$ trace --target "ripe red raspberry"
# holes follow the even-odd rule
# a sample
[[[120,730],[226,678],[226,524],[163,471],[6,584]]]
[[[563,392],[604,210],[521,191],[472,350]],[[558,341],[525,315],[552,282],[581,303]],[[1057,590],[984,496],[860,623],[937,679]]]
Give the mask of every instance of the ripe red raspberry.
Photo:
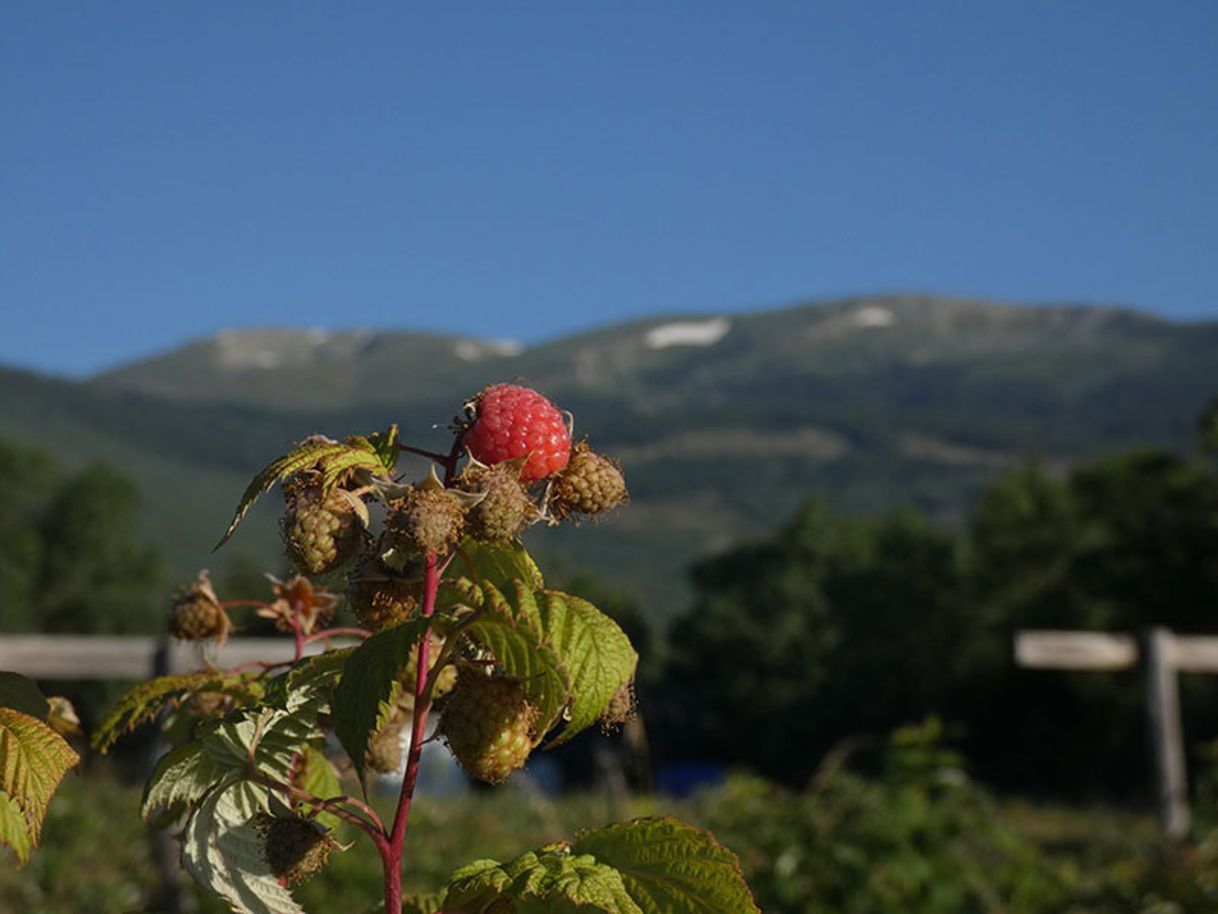
[[[475,421],[465,435],[464,442],[476,459],[489,465],[529,455],[520,477],[526,484],[550,476],[566,467],[570,456],[571,444],[568,428],[563,416],[551,402],[536,391],[515,385],[501,384],[486,388],[477,401]]]

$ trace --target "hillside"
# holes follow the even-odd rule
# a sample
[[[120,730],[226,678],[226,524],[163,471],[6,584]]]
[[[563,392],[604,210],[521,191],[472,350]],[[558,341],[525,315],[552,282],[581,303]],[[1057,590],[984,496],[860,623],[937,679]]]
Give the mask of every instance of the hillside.
[[[1197,411],[1218,386],[1218,324],[1179,324],[1124,310],[1089,307],[1026,308],[966,300],[903,296],[844,300],[747,315],[651,320],[614,326],[532,347],[406,332],[233,331],[75,384],[14,372],[0,372],[0,432],[49,444],[68,461],[99,455],[128,466],[141,477],[149,508],[149,532],[172,547],[182,569],[201,564],[248,476],[294,439],[318,431],[337,437],[399,421],[407,438],[424,446],[440,442],[444,425],[464,399],[490,381],[525,378],[572,410],[597,447],[622,457],[634,497],[631,509],[577,537],[540,536],[540,546],[639,589],[661,619],[681,610],[684,567],[691,558],[778,523],[799,501],[818,493],[855,512],[913,502],[949,524],[988,477],[1031,454],[1062,463],[1137,442],[1187,448]],[[234,545],[275,563],[273,522],[247,523]]]

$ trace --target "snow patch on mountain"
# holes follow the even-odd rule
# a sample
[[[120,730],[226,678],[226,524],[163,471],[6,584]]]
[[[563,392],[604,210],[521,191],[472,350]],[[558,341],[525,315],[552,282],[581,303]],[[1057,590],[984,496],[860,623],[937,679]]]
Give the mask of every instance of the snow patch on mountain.
[[[478,340],[465,339],[457,341],[454,345],[454,353],[460,359],[471,362],[478,361],[489,356],[508,357],[516,357],[525,351],[524,345],[516,341],[504,339]]]
[[[865,328],[881,328],[893,326],[896,322],[896,316],[893,311],[887,308],[875,306],[862,307],[854,313],[854,322],[857,326]]]
[[[644,337],[644,344],[651,349],[662,349],[678,346],[710,346],[720,341],[731,330],[731,321],[724,317],[717,317],[709,320],[697,321],[678,321],[659,325],[648,330]]]

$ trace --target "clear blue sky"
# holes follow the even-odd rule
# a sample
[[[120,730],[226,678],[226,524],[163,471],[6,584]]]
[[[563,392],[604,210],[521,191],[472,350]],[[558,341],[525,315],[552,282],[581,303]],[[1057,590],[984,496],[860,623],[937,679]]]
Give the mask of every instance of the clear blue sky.
[[[740,310],[863,291],[920,290],[1022,301],[1096,301],[1132,305],[1182,317],[1218,317],[1218,2],[1187,2],[749,2],[604,0],[182,3],[8,1],[0,7],[0,363],[80,375],[232,325],[420,327],[535,341],[585,327],[656,312]]]

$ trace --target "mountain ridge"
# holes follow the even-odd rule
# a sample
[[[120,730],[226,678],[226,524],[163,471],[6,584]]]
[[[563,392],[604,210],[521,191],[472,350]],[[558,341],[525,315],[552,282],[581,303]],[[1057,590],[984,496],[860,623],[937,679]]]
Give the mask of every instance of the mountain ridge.
[[[503,369],[545,367],[550,353],[585,347],[624,346],[661,328],[722,322],[725,331],[706,345],[717,346],[739,332],[796,315],[822,325],[809,341],[827,345],[849,332],[893,330],[899,327],[898,311],[906,318],[916,308],[937,313],[911,316],[925,327],[939,323],[940,332],[963,314],[1001,324],[1073,322],[1077,329],[1088,323],[1127,322],[1155,330],[1204,327],[1212,322],[1180,322],[1143,312],[1104,305],[1011,305],[966,298],[942,298],[908,294],[852,297],[742,313],[669,314],[606,325],[528,346],[511,341],[480,339],[473,335],[410,330],[255,328],[223,331],[97,374],[85,381],[98,386],[141,391],[167,397],[270,404],[282,409],[348,404],[358,395],[380,397],[384,384],[377,381],[424,356],[431,361],[429,372],[435,382],[466,373],[470,364],[487,361]],[[322,391],[311,390],[309,403],[302,403],[301,374],[324,372],[327,382]],[[334,363],[359,357],[369,363],[363,372],[334,375]],[[242,345],[253,350],[244,361],[234,363],[231,350]],[[690,344],[679,342],[666,346],[647,346],[656,351],[682,349]],[[584,374],[595,376],[598,367],[585,359]],[[279,349],[268,345],[267,336],[279,336]],[[348,344],[335,354],[335,344]]]
[[[360,435],[397,421],[410,443],[433,449],[445,446],[446,424],[485,383],[520,379],[544,391],[576,416],[576,433],[624,461],[633,507],[574,537],[538,531],[538,548],[637,589],[660,618],[672,617],[685,598],[684,567],[700,555],[772,528],[808,497],[826,497],[845,510],[863,514],[911,503],[946,525],[957,522],[985,482],[1033,454],[1059,467],[1137,443],[1183,450],[1191,446],[1195,417],[1218,385],[1218,322],[1185,323],[1106,306],[1024,308],[983,301],[910,295],[854,298],[747,314],[668,315],[611,325],[521,349],[489,346],[483,359],[462,359],[455,348],[470,337],[442,334],[365,335],[267,330],[239,334],[239,369],[225,375],[214,347],[192,344],[81,383],[0,369],[0,433],[42,444],[70,464],[99,456],[130,470],[142,485],[151,537],[170,546],[180,573],[203,564],[252,473],[307,434]],[[273,521],[244,524],[235,543],[273,571],[280,560]],[[256,356],[270,339],[285,347],[278,362]],[[303,340],[324,356],[292,361]]]

